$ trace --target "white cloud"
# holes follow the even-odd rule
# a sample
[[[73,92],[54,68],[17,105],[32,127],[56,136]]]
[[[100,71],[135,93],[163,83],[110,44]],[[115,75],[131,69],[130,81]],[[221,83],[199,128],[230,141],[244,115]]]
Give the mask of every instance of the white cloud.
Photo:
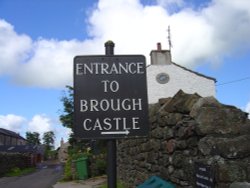
[[[175,12],[175,10],[179,8],[184,6],[185,4],[184,0],[157,0],[157,3],[161,6],[165,7],[170,11],[174,10],[172,11]]]
[[[18,35],[14,30],[13,26],[3,20],[0,20],[0,54],[1,52],[0,61],[0,75],[9,75],[14,82],[20,85],[24,85],[48,88],[63,88],[67,85],[72,84],[73,60],[74,56],[84,54],[93,54],[98,50],[96,42],[88,40],[80,41],[73,39],[69,41],[59,41],[55,39],[49,39],[39,38],[38,40],[32,41],[27,35]],[[100,53],[105,50],[101,49]]]
[[[185,4],[184,1],[163,0],[157,1],[162,5],[170,7],[174,4],[182,8],[177,12],[173,13],[169,12],[162,6],[142,6],[139,1],[113,0],[100,0],[98,5],[90,18],[90,32],[94,38],[97,37],[104,39],[113,39],[117,45],[116,50],[120,53],[141,53],[148,56],[150,50],[155,47],[156,42],[160,42],[167,43],[167,26],[171,25],[171,31],[173,47],[172,52],[173,60],[178,63],[188,67],[192,67],[202,63],[205,61],[214,64],[218,64],[223,57],[229,55],[236,49],[242,49],[242,46],[250,48],[250,36],[247,34],[250,33],[250,1],[238,1],[216,0],[204,7],[196,10],[186,7],[181,7]],[[223,11],[223,16],[220,15]]]
[[[61,125],[59,121],[60,120],[55,119],[43,114],[39,114],[35,115],[29,120],[21,116],[12,114],[7,114],[9,115],[0,115],[0,128],[3,128],[18,133],[25,138],[26,134],[26,132],[30,131],[31,132],[38,132],[40,135],[40,139],[42,139],[43,135],[43,133],[49,131],[53,131],[55,134],[56,138],[55,142],[55,146],[58,147],[60,144],[60,139],[63,138],[65,142],[66,141],[67,141],[71,132],[71,129],[66,128]]]
[[[173,47],[172,52],[173,61],[177,63],[188,67],[192,67],[205,62],[215,65],[218,65],[224,57],[243,50],[247,51],[250,47],[250,1],[242,0],[233,1],[223,0],[214,0],[210,3],[197,9],[193,9],[183,0],[156,0],[159,5],[142,5],[139,0],[99,0],[96,6],[89,15],[87,28],[89,33],[89,38],[83,41],[74,40],[64,41],[43,38],[33,41],[26,35],[21,35],[16,33],[11,25],[5,21],[0,20],[0,50],[1,54],[0,75],[6,73],[12,76],[12,78],[16,83],[33,86],[55,88],[63,88],[67,84],[72,84],[72,68],[73,56],[81,54],[104,54],[104,42],[111,39],[116,43],[115,54],[144,54],[149,60],[149,54],[157,42],[163,42],[163,48],[167,48],[167,29],[169,24],[171,27],[171,31]],[[173,12],[170,10],[173,6],[178,8]]]
[[[20,133],[22,132],[23,125],[26,123],[26,119],[24,117],[12,114],[7,114],[9,115],[0,115],[0,124],[1,128],[7,129],[15,132]]]
[[[0,71],[0,75],[3,74],[15,73],[17,71],[17,67],[20,62],[24,61],[27,55],[27,54],[31,48],[31,39],[27,35],[17,34],[14,30],[13,26],[4,20],[0,19]]]
[[[136,54],[141,53],[147,56],[152,48],[154,48],[157,42],[166,40],[166,36],[167,34],[166,30],[170,21],[167,13],[163,7],[157,6],[148,6],[144,7],[137,1],[126,1],[122,0],[114,1],[101,0],[89,20],[90,26],[90,34],[95,38],[99,38],[102,42],[111,39],[115,42],[116,46],[115,49],[115,53],[129,54],[127,53]]]
[[[52,131],[53,129],[51,119],[45,115],[41,114],[43,115],[35,115],[28,124],[28,126],[27,130],[31,132],[37,132],[41,134],[39,135],[43,135],[44,132]]]
[[[42,138],[44,133],[49,131],[53,131],[55,135],[56,139],[55,140],[55,145],[56,149],[60,144],[61,137],[62,138],[66,141],[67,141],[71,132],[71,129],[66,128],[61,125],[58,119],[54,119],[43,114],[37,114],[39,115],[35,115],[28,124],[28,126],[27,131],[36,132],[38,132],[40,135],[41,140]]]
[[[49,88],[58,87],[63,87],[67,84],[70,84],[73,69],[72,68],[73,57],[78,54],[81,54],[80,49],[84,46],[80,42],[75,40],[67,41],[48,40],[44,39],[40,39],[33,43],[33,54],[27,62],[21,66],[23,71],[17,73],[15,78],[15,82],[20,83],[24,83],[31,86],[36,86],[38,85],[42,87],[51,87]]]

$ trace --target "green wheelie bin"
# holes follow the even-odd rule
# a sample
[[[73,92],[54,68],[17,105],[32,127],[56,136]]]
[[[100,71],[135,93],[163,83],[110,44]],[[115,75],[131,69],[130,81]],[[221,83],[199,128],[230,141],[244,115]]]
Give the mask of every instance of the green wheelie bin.
[[[80,180],[84,180],[88,178],[88,172],[87,161],[87,157],[83,157],[79,158],[75,161],[77,173],[78,175],[78,177]]]

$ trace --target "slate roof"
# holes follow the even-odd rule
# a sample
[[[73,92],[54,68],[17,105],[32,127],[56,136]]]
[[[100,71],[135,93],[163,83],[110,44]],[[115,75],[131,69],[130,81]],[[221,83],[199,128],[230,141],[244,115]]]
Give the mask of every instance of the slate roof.
[[[3,134],[11,137],[20,139],[25,140],[24,138],[15,132],[11,131],[6,129],[0,128],[0,134]]]
[[[6,145],[0,145],[0,152],[15,153],[38,153],[43,154],[44,152],[44,146],[40,145],[8,145],[10,146]]]

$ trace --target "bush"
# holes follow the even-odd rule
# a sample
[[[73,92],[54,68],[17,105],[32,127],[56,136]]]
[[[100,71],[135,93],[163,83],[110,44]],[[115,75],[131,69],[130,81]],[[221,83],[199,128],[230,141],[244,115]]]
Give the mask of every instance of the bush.
[[[79,152],[75,153],[71,153],[71,154],[68,158],[65,164],[64,169],[64,174],[63,181],[69,181],[77,179],[77,172],[74,161],[82,157],[88,157],[88,154]]]
[[[21,169],[17,167],[13,168],[5,175],[9,177],[18,176],[25,175],[35,171],[35,168],[29,168]]]
[[[90,148],[90,147],[83,149],[84,148],[82,144],[81,146],[79,143],[79,145],[72,147],[74,146],[70,146],[68,149],[68,153],[69,155],[68,159],[65,164],[64,172],[64,176],[63,180],[66,181],[74,180],[78,177],[77,172],[74,161],[75,161],[80,158],[85,157],[87,157],[88,161],[87,159],[88,175],[91,177],[93,177],[101,175],[106,174],[106,169],[107,165],[106,160],[106,156],[105,151],[101,151],[103,152],[95,156],[92,152],[93,152]],[[104,148],[104,146],[100,146],[99,148]],[[101,144],[105,145],[105,142]]]
[[[93,155],[89,157],[89,173],[91,176],[92,177],[99,176],[105,174],[106,174],[107,163],[106,160],[106,154],[101,154],[97,155]]]
[[[106,173],[107,164],[106,160],[102,159],[97,159],[96,162],[96,167],[98,170],[99,174],[97,175],[102,175]]]
[[[13,168],[5,175],[8,176],[18,176],[22,173],[21,172],[20,168],[16,167],[14,168]]]
[[[69,157],[69,160],[68,158],[64,167],[64,173],[63,180],[65,181],[69,181],[75,178],[73,178],[72,169],[72,165],[71,167],[72,163],[72,161]]]

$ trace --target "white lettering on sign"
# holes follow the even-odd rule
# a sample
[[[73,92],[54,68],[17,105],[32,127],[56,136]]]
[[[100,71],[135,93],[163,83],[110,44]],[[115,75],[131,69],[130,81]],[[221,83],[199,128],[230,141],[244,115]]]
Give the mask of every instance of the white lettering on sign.
[[[139,123],[139,118],[137,117],[133,117],[130,119],[119,117],[116,117],[112,118],[105,118],[102,120],[101,120],[98,118],[97,118],[93,120],[89,118],[86,118],[83,122],[83,128],[85,131],[89,131],[96,130],[103,131],[103,130],[107,131],[112,129],[113,130],[133,130],[140,129],[137,124]],[[131,126],[128,126],[129,125]]]
[[[211,187],[198,182],[196,182],[196,185],[203,188],[211,188]]]
[[[199,167],[199,170],[205,172],[206,172],[206,168]]]
[[[119,90],[119,83],[116,81],[114,81],[104,80],[100,82],[104,83],[104,91],[105,93],[109,91],[116,92]]]
[[[143,69],[143,62],[134,62],[130,63],[126,62],[115,62],[111,63],[99,62],[90,62],[89,64],[77,63],[76,64],[75,74],[78,76],[80,76],[90,74],[97,74],[95,75],[102,74],[109,74],[107,75],[114,74],[143,74],[145,73]]]
[[[201,179],[208,180],[210,179],[208,177],[197,174],[196,173],[196,177]]]
[[[127,98],[128,99],[104,99],[100,100],[92,99],[89,100],[83,99],[80,100],[80,112],[92,111],[110,111],[108,110],[117,111],[123,110],[126,111],[133,111],[142,110],[142,99],[140,98],[131,99]]]
[[[113,136],[118,139],[120,136],[145,136],[146,131],[148,131],[147,120],[147,114],[146,76],[145,57],[141,56],[123,56],[113,57],[101,56],[95,57],[89,56],[75,57],[74,64],[74,87],[76,88],[74,94],[75,116],[74,120],[76,125],[81,125],[76,127],[76,134],[84,133],[83,138],[102,138],[101,135],[106,138]]]

